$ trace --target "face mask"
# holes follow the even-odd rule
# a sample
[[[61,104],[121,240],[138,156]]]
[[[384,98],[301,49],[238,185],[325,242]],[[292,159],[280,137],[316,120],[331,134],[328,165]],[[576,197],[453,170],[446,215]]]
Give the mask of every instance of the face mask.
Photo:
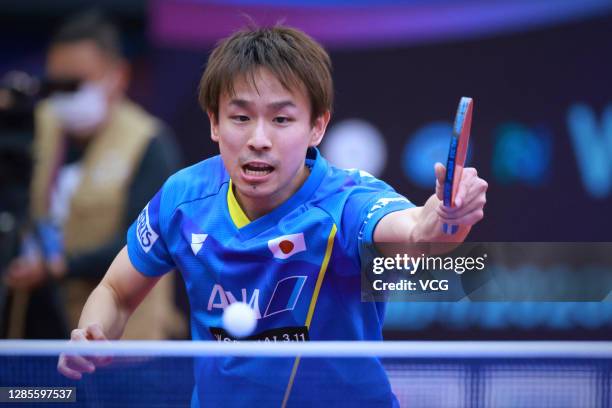
[[[51,108],[65,130],[78,133],[94,129],[97,126],[103,121],[107,113],[108,107],[106,92],[102,83],[86,82],[75,92],[71,93],[57,93],[48,98]]]

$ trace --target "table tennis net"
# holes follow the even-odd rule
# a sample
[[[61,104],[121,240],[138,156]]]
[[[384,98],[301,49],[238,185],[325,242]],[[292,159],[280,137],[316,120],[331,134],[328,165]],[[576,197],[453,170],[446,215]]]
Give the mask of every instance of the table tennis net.
[[[335,342],[299,345],[281,352],[256,344],[248,344],[241,348],[207,346],[207,350],[184,349],[191,344],[180,342],[155,342],[160,347],[135,348],[131,351],[122,343],[113,357],[113,363],[78,381],[70,380],[58,374],[56,369],[59,350],[66,347],[66,342],[46,342],[40,343],[22,342],[0,342],[0,387],[75,387],[77,401],[65,406],[84,407],[190,407],[195,382],[194,372],[211,365],[219,370],[206,369],[207,373],[227,371],[226,378],[206,379],[206,372],[200,380],[211,384],[200,397],[202,406],[332,406],[389,406],[389,401],[382,396],[383,382],[371,381],[377,354],[400,407],[612,407],[612,347],[607,343],[569,343],[531,342],[485,342],[475,343],[451,342],[384,342],[352,350]],[[243,378],[236,374],[243,363],[248,368],[251,363],[256,371],[245,369]],[[300,355],[292,382],[292,390],[286,392],[298,355]],[[20,406],[59,406],[52,402]],[[104,348],[102,354],[114,354],[110,348]],[[19,348],[16,344],[27,345],[29,349]],[[57,345],[43,350],[50,343]]]

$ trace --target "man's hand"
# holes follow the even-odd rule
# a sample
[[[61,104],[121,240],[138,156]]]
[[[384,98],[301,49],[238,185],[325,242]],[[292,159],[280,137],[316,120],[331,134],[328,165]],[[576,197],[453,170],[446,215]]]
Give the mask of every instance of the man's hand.
[[[59,359],[57,367],[59,373],[73,380],[80,380],[83,373],[93,373],[97,367],[104,366],[110,364],[112,357],[108,356],[82,356],[71,354],[61,353]],[[108,340],[103,331],[101,325],[96,323],[88,325],[85,329],[76,329],[71,332],[71,338],[70,342],[80,342],[93,340],[96,341],[106,341]]]
[[[473,225],[483,218],[488,185],[486,181],[478,177],[476,169],[467,167],[463,170],[455,201],[455,207],[450,208],[443,206],[443,189],[446,172],[445,166],[437,162],[435,166],[436,184],[436,190],[422,207],[416,207],[405,210],[393,212],[383,217],[376,226],[374,233],[374,241],[377,245],[377,249],[385,256],[396,256],[397,248],[379,244],[390,243],[403,245],[407,247],[402,251],[407,252],[408,248],[415,249],[414,244],[425,245],[425,249],[418,247],[419,252],[431,254],[444,253],[450,251],[457,245],[465,240]],[[460,226],[456,234],[450,235],[443,233],[442,227],[443,223]],[[444,244],[451,246],[428,246],[432,244]]]
[[[486,203],[486,193],[488,186],[487,182],[478,176],[476,169],[471,167],[464,168],[455,199],[455,207],[447,207],[443,205],[443,194],[446,171],[445,166],[440,163],[436,163],[435,167],[436,183],[436,196],[440,202],[435,211],[439,217],[441,222],[451,225],[457,225],[465,227],[470,227],[480,221],[484,216],[484,207]]]

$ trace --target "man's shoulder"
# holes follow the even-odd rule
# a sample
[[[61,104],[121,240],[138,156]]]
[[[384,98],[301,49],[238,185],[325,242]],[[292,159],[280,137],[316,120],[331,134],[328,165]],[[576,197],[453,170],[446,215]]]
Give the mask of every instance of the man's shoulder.
[[[355,194],[371,193],[375,193],[383,191],[395,191],[392,187],[382,180],[379,179],[366,171],[358,169],[343,169],[332,166],[329,166],[325,182],[322,184],[328,188],[323,188],[322,193],[332,196],[341,195],[349,197]]]
[[[226,171],[220,156],[217,155],[182,169],[170,176],[163,187],[163,199],[175,207],[185,202],[201,199],[218,194],[222,186],[229,181],[229,176]]]
[[[316,206],[326,211],[339,222],[345,220],[360,222],[363,218],[368,216],[369,211],[384,207],[391,203],[395,206],[412,206],[410,201],[394,190],[390,185],[365,171],[357,169],[341,169],[330,165],[325,179],[319,188],[316,195]]]
[[[359,185],[366,185],[372,183],[379,183],[383,181],[364,170],[354,168],[344,169],[338,168],[334,166],[330,166],[333,176],[338,177],[345,177],[351,180],[355,183]]]

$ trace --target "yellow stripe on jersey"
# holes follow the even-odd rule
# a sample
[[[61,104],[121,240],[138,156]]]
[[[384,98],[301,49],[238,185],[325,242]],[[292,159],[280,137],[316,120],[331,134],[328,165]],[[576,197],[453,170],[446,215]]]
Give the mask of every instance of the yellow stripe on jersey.
[[[305,325],[309,330],[311,324],[320,291],[327,269],[333,248],[334,240],[337,230],[336,226],[334,223],[328,236],[326,250],[322,264],[319,273],[307,315]],[[281,407],[285,408],[288,402],[299,364],[300,360],[300,356],[297,356],[294,362],[287,387],[285,393]]]
[[[326,250],[324,258],[320,270],[315,287],[308,312],[305,325],[309,330],[314,313],[320,290],[324,277],[326,273],[329,261],[330,260],[337,228],[335,224],[332,227],[332,228],[328,237]]]
[[[240,206],[233,192],[233,185],[231,179],[230,179],[227,196],[227,202],[230,216],[237,228],[241,228],[245,226],[251,222]]]
[[[282,403],[281,407],[284,408],[287,406],[288,401],[294,381],[296,375],[300,360],[300,356],[297,356],[295,359],[290,376],[288,384]]]

